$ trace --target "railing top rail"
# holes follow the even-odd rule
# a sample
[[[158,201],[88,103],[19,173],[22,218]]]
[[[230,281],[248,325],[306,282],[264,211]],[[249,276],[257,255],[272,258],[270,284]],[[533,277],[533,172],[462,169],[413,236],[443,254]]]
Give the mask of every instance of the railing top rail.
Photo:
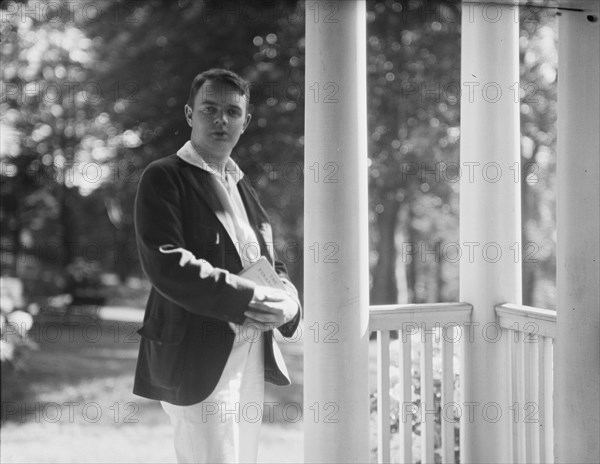
[[[407,304],[379,305],[373,305],[369,307],[369,320],[370,330],[400,330],[405,324],[416,324],[428,328],[450,324],[459,325],[470,321],[472,305],[465,302],[455,303]],[[517,304],[505,303],[495,306],[499,325],[503,328],[527,332],[553,338],[556,336],[556,311]]]
[[[556,337],[556,322],[557,314],[555,310],[551,310],[518,304],[504,303],[495,306],[496,313],[499,325],[503,328],[516,330],[544,336],[554,338]]]
[[[516,314],[522,315],[530,318],[541,319],[556,322],[556,311],[547,309],[534,307],[520,304],[506,303],[496,305],[496,312]]]
[[[379,330],[399,330],[406,324],[413,324],[422,325],[428,328],[450,324],[454,324],[459,325],[470,321],[472,306],[470,303],[460,302],[456,303],[407,304],[381,305],[369,306],[369,320],[370,330],[374,331]]]

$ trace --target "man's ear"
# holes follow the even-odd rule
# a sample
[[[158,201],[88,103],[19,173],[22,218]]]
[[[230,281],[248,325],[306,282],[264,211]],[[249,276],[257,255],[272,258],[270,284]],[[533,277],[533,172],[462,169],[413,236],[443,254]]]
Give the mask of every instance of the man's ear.
[[[243,132],[245,131],[248,126],[252,116],[249,112],[246,117],[246,120],[243,126],[242,131]]]
[[[192,115],[193,111],[191,107],[187,104],[184,107],[184,113],[189,126],[192,127]]]

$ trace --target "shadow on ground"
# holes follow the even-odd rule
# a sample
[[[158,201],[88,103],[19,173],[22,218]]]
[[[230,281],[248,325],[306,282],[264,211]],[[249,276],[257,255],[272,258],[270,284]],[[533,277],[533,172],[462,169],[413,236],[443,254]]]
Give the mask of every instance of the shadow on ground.
[[[3,372],[2,381],[2,461],[7,463],[26,462],[174,462],[171,426],[159,403],[132,395],[133,378],[139,343],[138,322],[108,321],[92,316],[69,317],[46,316],[38,320],[29,334],[29,338],[38,349],[26,351],[22,360],[26,368],[14,373]],[[261,462],[302,462],[302,342],[280,344],[294,384],[289,387],[277,387],[267,384],[265,401],[276,403],[272,415],[264,418],[259,455]]]

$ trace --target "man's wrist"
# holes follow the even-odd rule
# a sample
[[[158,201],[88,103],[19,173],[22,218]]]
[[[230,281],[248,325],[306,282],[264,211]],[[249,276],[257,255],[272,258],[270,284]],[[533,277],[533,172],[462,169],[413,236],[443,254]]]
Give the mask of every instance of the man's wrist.
[[[258,285],[254,287],[254,291],[250,304],[264,301],[266,299],[266,295],[267,291],[268,288],[260,285]]]

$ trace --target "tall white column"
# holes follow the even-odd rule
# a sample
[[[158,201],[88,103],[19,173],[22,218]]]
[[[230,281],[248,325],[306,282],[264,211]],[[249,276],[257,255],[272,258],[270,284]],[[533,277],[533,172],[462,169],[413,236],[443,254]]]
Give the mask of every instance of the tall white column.
[[[555,413],[554,418],[556,443],[555,454],[558,463],[600,463],[599,437],[600,383],[600,253],[599,249],[600,211],[600,34],[598,2],[585,1],[575,5],[585,8],[585,12],[563,11],[559,19],[558,131],[557,178],[557,338],[555,344]]]
[[[460,300],[473,304],[472,331],[463,330],[463,361],[461,366],[462,408],[461,427],[461,463],[487,463],[510,462],[510,401],[506,370],[509,366],[505,340],[506,334],[498,333],[494,305],[504,302],[520,303],[522,295],[521,282],[520,177],[517,169],[520,153],[519,103],[515,96],[519,80],[518,19],[514,6],[491,3],[474,3],[464,2],[462,16],[461,63],[461,137],[460,160],[462,171],[460,181],[460,242],[462,249],[460,264]]]
[[[304,265],[305,310],[304,357],[304,402],[305,462],[323,462],[369,462],[368,316],[368,229],[366,67],[366,16],[365,1],[348,1],[306,2],[305,164]]]

